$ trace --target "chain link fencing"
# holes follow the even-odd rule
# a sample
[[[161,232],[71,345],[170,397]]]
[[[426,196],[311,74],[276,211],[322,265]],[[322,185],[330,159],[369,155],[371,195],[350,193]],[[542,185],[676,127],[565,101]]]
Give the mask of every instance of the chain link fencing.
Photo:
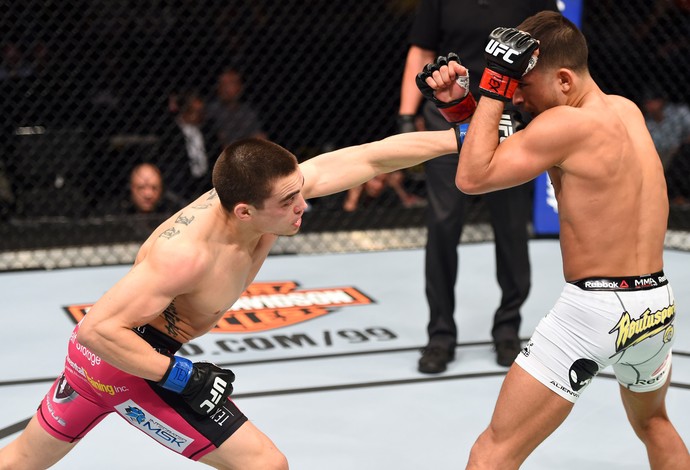
[[[206,167],[210,168],[224,144],[223,128],[210,122],[218,115],[218,81],[230,69],[242,83],[240,101],[246,114],[231,127],[265,136],[291,150],[302,161],[328,150],[381,139],[395,132],[399,87],[407,50],[407,36],[417,2],[413,0],[283,0],[190,1],[180,0],[27,0],[20,2],[2,0],[0,90],[2,133],[0,161],[0,270],[128,263],[149,231],[165,218],[166,213],[137,213],[129,202],[130,171],[141,162],[154,163],[162,170],[166,188],[181,187],[188,147],[174,120],[196,109],[205,138]],[[687,0],[650,1],[634,0],[625,5],[607,0],[584,1],[582,28],[589,39],[591,71],[605,91],[629,96],[642,107],[654,97],[676,104],[690,104],[690,72],[688,35],[690,11]],[[273,253],[303,253],[411,248],[424,246],[425,186],[423,169],[415,167],[402,173],[402,196],[387,185],[380,194],[362,194],[354,211],[345,211],[346,193],[313,200],[301,234],[280,240]],[[687,145],[676,148],[666,164],[672,208],[669,220],[668,246],[687,249],[690,226],[690,158]],[[493,236],[481,196],[473,199],[463,242],[490,240]],[[179,199],[169,198],[168,208]]]

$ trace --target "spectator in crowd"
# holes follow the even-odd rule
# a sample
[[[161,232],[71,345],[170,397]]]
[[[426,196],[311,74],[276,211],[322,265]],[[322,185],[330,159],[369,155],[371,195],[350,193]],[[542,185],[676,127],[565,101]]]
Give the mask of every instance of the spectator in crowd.
[[[209,103],[207,112],[212,128],[220,146],[224,147],[240,139],[251,137],[262,138],[266,137],[257,113],[251,105],[242,101],[243,83],[241,74],[236,69],[228,68],[223,71],[218,79],[216,91],[216,98]]]
[[[158,214],[168,216],[172,214],[182,206],[183,201],[165,189],[163,181],[162,173],[156,165],[149,163],[142,163],[135,166],[130,173],[129,188],[128,197],[120,203],[118,213],[123,214]]]
[[[670,202],[675,205],[687,205],[690,194],[690,107],[685,104],[669,102],[664,92],[650,90],[644,96],[642,102],[642,109],[645,117],[645,121],[663,165],[667,181]]]
[[[402,81],[398,122],[400,131],[414,130],[414,119],[423,98],[415,85],[415,77],[425,64],[433,61],[437,55],[456,51],[474,78],[480,76],[484,66],[483,52],[486,38],[493,28],[502,25],[515,25],[530,15],[542,10],[557,10],[556,0],[533,0],[518,2],[499,0],[491,2],[436,0],[422,0],[419,4],[409,37],[410,43]],[[426,187],[428,196],[427,235],[425,254],[426,293],[429,308],[428,340],[418,364],[419,371],[425,373],[441,373],[454,358],[458,332],[454,318],[455,304],[455,288],[458,266],[458,245],[466,218],[470,197],[456,190],[454,177],[459,155],[451,154],[425,163]],[[521,321],[520,310],[530,291],[530,270],[527,227],[530,211],[529,186],[523,185],[483,196],[487,204],[494,233],[497,277],[502,293],[499,306],[495,313],[491,333],[496,351],[496,361],[503,366],[510,366],[520,350],[519,329]],[[425,103],[423,110],[425,126],[428,130],[446,129],[450,126],[432,103]],[[477,96],[477,80],[471,82],[471,91]],[[475,316],[486,312],[470,312]]]
[[[174,117],[174,122],[170,123],[161,140],[162,143],[156,161],[163,174],[167,189],[183,200],[192,199],[208,189],[211,185],[210,169],[212,165],[210,150],[207,137],[208,131],[205,124],[205,101],[195,92],[191,91],[172,95],[169,100],[169,109]]]
[[[379,175],[365,183],[349,190],[346,194],[343,204],[343,209],[347,212],[354,212],[360,204],[366,206],[375,200],[379,200],[390,188],[393,191],[404,207],[408,208],[425,206],[426,202],[424,199],[412,193],[408,192],[404,185],[404,180],[405,176],[403,171],[396,171],[391,173]]]

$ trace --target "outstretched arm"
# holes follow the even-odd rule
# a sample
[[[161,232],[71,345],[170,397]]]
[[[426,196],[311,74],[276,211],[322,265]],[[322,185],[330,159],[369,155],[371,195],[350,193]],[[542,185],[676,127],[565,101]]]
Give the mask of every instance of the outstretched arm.
[[[345,148],[322,154],[300,164],[304,179],[303,195],[306,199],[328,195],[348,189],[361,184],[380,174],[413,166],[435,157],[458,152],[454,130],[409,133],[394,135],[379,141]]]

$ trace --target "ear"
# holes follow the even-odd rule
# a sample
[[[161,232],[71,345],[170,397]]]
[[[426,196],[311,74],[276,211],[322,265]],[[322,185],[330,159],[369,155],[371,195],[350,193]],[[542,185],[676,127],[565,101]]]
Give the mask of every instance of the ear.
[[[559,84],[563,93],[569,93],[573,87],[575,78],[573,71],[569,69],[565,68],[560,68],[557,73]]]
[[[251,205],[244,203],[240,203],[235,206],[233,212],[238,219],[243,220],[248,220],[252,215],[255,209]]]

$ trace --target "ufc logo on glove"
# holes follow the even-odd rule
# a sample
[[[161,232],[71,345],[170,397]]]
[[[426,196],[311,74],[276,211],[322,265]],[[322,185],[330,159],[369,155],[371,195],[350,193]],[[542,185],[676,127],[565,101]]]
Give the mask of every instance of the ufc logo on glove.
[[[503,56],[503,60],[508,63],[512,64],[514,61],[510,59],[510,55],[519,55],[519,52],[509,47],[505,44],[499,42],[493,39],[491,39],[488,43],[485,49],[485,52],[497,58],[501,53]]]
[[[501,117],[498,128],[499,134],[499,142],[501,142],[514,133],[514,127],[512,117],[508,114],[504,113]]]
[[[212,389],[210,391],[211,396],[210,400],[206,399],[200,406],[200,408],[208,408],[210,412],[214,410],[217,406],[223,396],[227,386],[227,382],[220,377],[216,377],[214,381]]]
[[[220,407],[233,391],[232,383],[236,377],[231,370],[222,369],[214,364],[203,362],[192,363],[189,359],[178,356],[171,356],[169,367],[162,380],[157,383],[161,387],[181,395],[194,411],[203,415],[211,415],[216,409]]]

